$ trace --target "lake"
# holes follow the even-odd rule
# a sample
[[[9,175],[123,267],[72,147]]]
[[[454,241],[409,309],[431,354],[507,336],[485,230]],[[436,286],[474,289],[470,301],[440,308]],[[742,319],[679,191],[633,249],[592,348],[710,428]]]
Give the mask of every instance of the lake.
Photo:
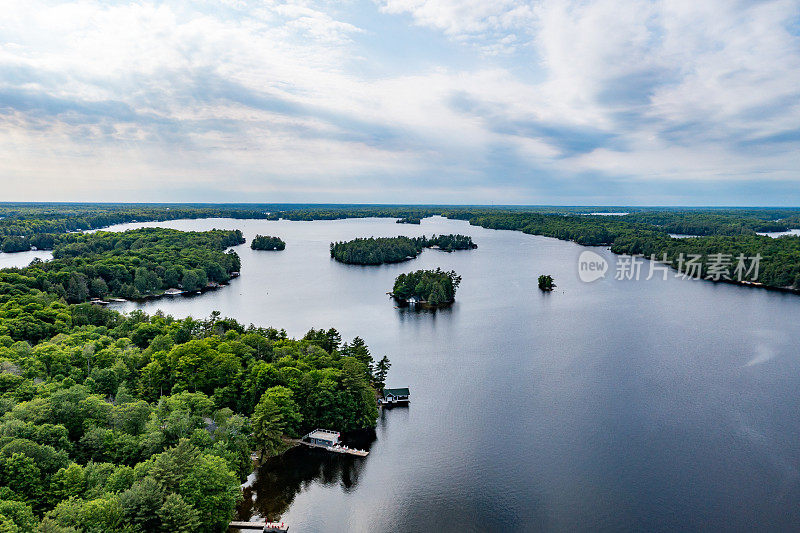
[[[514,531],[760,529],[796,529],[800,523],[800,360],[796,343],[800,332],[800,297],[777,292],[674,278],[631,281],[614,280],[614,256],[607,250],[517,232],[488,230],[436,217],[424,220],[420,226],[395,224],[391,218],[304,222],[214,219],[126,225],[113,228],[157,226],[186,230],[241,229],[249,241],[257,233],[282,237],[288,243],[284,252],[251,251],[248,244],[236,248],[242,260],[242,276],[223,288],[197,296],[124,304],[115,308],[204,317],[216,309],[245,323],[284,328],[294,337],[313,327],[336,327],[346,339],[363,336],[376,359],[387,354],[392,363],[388,386],[411,388],[411,406],[383,411],[374,438],[358,443],[369,447],[370,455],[362,459],[297,448],[270,462],[253,475],[240,516],[265,515],[287,522],[293,531]],[[367,236],[426,235],[458,232],[472,236],[478,249],[449,253],[428,249],[411,262],[375,267],[347,266],[329,259],[329,242]],[[453,307],[436,312],[417,312],[397,308],[386,294],[399,272],[438,267],[455,270],[464,278]],[[577,257],[589,248],[613,265],[606,277],[587,284],[577,278]],[[536,289],[538,274],[552,274],[558,287],[550,294]]]
[[[0,269],[15,267],[24,267],[29,265],[33,260],[38,258],[43,261],[49,261],[52,257],[52,252],[39,250],[38,251],[32,250],[30,251],[7,253],[0,253]]]

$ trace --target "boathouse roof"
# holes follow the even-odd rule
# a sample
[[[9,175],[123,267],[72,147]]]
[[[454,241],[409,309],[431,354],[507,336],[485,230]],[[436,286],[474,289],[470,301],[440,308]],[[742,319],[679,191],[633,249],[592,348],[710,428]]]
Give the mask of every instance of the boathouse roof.
[[[307,435],[307,437],[314,439],[333,441],[335,442],[338,441],[340,435],[339,432],[321,429],[317,429]]]
[[[395,396],[410,396],[409,388],[386,388],[382,390],[384,396],[390,395]]]

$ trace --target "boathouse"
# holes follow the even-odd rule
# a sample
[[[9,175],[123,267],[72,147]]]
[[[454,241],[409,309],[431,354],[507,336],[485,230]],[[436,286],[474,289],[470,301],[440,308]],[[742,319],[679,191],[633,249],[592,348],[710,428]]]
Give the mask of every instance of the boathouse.
[[[306,438],[308,438],[310,443],[323,446],[334,446],[340,444],[340,433],[338,432],[322,429],[316,429],[307,435]]]
[[[381,403],[386,404],[404,403],[408,403],[410,394],[409,388],[394,388],[390,389],[383,389],[383,397]]]

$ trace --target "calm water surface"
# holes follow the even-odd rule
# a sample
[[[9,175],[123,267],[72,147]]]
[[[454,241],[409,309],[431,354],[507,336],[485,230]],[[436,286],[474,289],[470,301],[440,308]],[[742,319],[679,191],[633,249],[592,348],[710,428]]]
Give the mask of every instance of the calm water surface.
[[[213,308],[246,323],[284,328],[295,337],[311,327],[336,327],[346,339],[362,335],[377,358],[387,354],[393,363],[388,385],[412,389],[412,406],[383,411],[367,459],[342,458],[297,448],[254,473],[241,514],[279,517],[295,531],[449,531],[702,530],[797,529],[800,525],[800,362],[796,340],[800,331],[800,296],[697,281],[668,280],[579,282],[575,265],[583,247],[554,239],[472,227],[463,222],[434,218],[417,225],[399,225],[388,219],[299,222],[214,219],[146,224],[189,230],[240,228],[249,240],[257,233],[281,236],[288,243],[284,252],[255,252],[245,245],[236,248],[242,259],[242,276],[223,289],[197,297],[165,299],[120,307],[204,318]],[[346,266],[329,260],[329,242],[359,237],[452,233],[471,234],[479,249],[449,254],[428,249],[411,262],[377,267]],[[398,273],[437,266],[455,270],[464,277],[455,305],[446,311],[417,313],[395,308],[386,295]],[[538,274],[553,274],[558,289],[548,295],[535,288]],[[613,262],[610,251],[592,248]]]
[[[0,253],[0,269],[15,267],[24,267],[29,265],[33,260],[37,258],[43,261],[47,261],[52,259],[52,252],[38,250],[40,251],[30,251],[10,253]]]

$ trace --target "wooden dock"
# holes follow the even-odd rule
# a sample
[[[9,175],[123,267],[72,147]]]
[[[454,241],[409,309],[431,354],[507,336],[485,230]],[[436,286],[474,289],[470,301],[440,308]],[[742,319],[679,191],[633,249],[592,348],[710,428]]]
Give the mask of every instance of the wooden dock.
[[[283,523],[269,522],[234,521],[229,523],[229,528],[233,528],[243,530],[250,530],[255,529],[264,532],[288,532],[288,526]]]
[[[335,446],[329,446],[307,442],[299,439],[289,439],[289,442],[296,445],[303,445],[314,448],[323,449],[335,453],[340,453],[353,455],[363,457],[365,457],[370,453],[367,451],[339,445]]]
[[[340,453],[347,454],[364,457],[370,453],[368,451],[351,448],[344,446],[339,445],[335,446],[328,446],[306,442],[304,441],[300,441],[301,444],[311,447],[315,448],[319,448],[336,453]]]

